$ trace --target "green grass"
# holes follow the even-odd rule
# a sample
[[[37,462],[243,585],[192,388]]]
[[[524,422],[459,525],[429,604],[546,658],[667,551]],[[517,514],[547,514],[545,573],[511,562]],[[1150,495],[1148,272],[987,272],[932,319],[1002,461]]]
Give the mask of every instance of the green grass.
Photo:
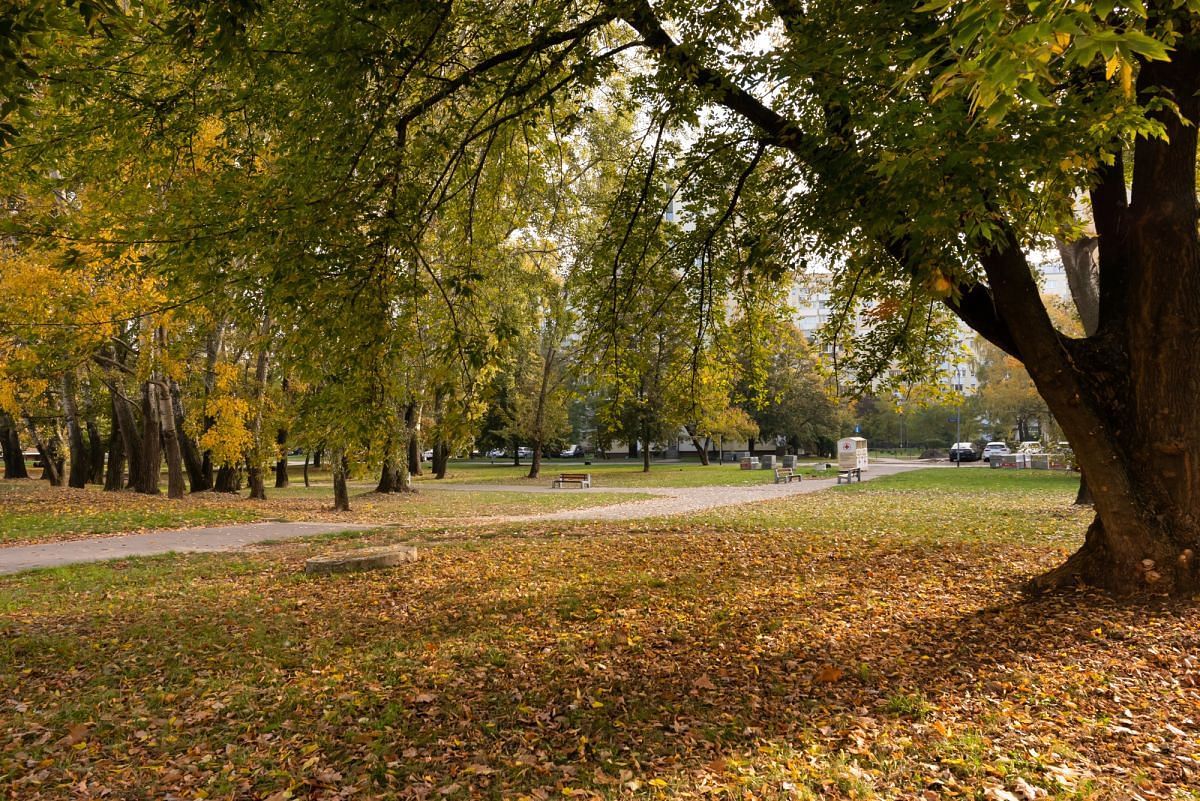
[[[191,508],[154,510],[138,509],[69,509],[0,515],[0,544],[7,543],[61,539],[67,536],[97,536],[164,528],[178,528],[253,521],[260,517],[254,509]]]
[[[519,485],[530,484],[547,486],[559,472],[587,472],[592,475],[594,487],[667,487],[741,486],[773,483],[773,473],[769,470],[744,471],[735,463],[701,465],[697,462],[667,462],[653,463],[650,472],[643,472],[641,462],[627,461],[598,462],[585,466],[578,460],[544,463],[541,478],[527,479],[528,466],[516,467],[510,464],[465,461],[451,462],[445,481],[452,483],[486,483]],[[805,459],[801,463],[801,473],[806,476],[824,476],[833,474],[824,470],[825,462]],[[435,479],[424,476],[416,479],[421,483]]]
[[[736,507],[720,514],[720,525],[725,528],[777,528],[841,534],[878,541],[913,542],[1005,541],[1046,544],[1080,539],[1092,517],[1091,508],[1070,506],[1079,482],[1078,474],[1046,471],[936,468],[902,473],[865,482],[835,486],[830,491],[759,504]],[[712,515],[699,515],[696,519],[712,520]]]

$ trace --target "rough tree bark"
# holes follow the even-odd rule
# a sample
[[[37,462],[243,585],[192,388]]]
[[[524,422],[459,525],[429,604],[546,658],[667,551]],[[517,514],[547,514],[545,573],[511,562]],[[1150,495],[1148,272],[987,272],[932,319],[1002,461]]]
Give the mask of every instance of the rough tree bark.
[[[411,491],[407,461],[401,454],[408,449],[395,442],[390,436],[385,443],[380,479],[375,490],[376,493],[387,494]]]
[[[4,460],[4,479],[11,479],[30,478],[26,467],[19,435],[15,422],[9,415],[0,415],[0,444],[3,448]]]
[[[348,457],[342,451],[335,451],[332,455],[332,472],[334,492],[334,511],[350,511],[347,479],[349,470]]]

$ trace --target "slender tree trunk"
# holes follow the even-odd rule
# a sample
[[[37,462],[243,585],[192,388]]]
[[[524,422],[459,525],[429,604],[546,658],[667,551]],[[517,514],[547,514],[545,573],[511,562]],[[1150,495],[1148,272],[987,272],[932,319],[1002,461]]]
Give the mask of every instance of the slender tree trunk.
[[[538,478],[540,474],[542,456],[545,440],[545,414],[557,352],[555,348],[551,347],[541,355],[543,363],[538,395],[536,403],[533,428],[532,447],[533,453],[528,477],[532,479]]]
[[[641,445],[642,452],[643,472],[646,473],[650,472],[651,462],[651,444],[649,434],[645,433]]]
[[[145,381],[142,387],[142,455],[141,473],[136,488],[139,492],[146,494],[160,494],[160,484],[162,453],[161,445],[162,431],[158,398],[158,385],[152,381]]]
[[[708,466],[710,462],[708,450],[711,439],[709,438],[702,442],[699,438],[696,432],[696,426],[689,425],[685,427],[693,445],[697,452],[702,466]]]
[[[312,467],[315,469],[321,469],[324,453],[324,446],[319,446],[313,454]]]
[[[277,428],[276,444],[280,455],[275,466],[275,488],[285,488],[289,486],[288,460],[287,442],[288,438],[288,430],[283,427]]]
[[[256,363],[255,380],[255,402],[256,412],[252,428],[252,452],[247,455],[247,474],[250,487],[250,499],[259,500],[266,500],[263,464],[262,441],[263,409],[265,394],[268,358],[267,347],[263,345],[259,352]],[[262,325],[262,337],[266,337],[269,327],[269,320],[265,318]]]
[[[94,419],[89,417],[86,421],[89,469],[88,482],[94,484],[103,484],[105,480],[105,444],[101,436],[98,424]]]
[[[42,478],[47,480],[51,486],[62,486],[63,480],[60,467],[57,462],[57,455],[52,451],[52,447],[43,442],[32,419],[25,417],[27,429],[39,453],[39,460],[42,466]]]
[[[3,447],[4,455],[4,479],[10,479],[29,478],[25,462],[19,434],[14,420],[6,415],[0,415],[0,443]]]
[[[306,449],[304,454],[303,475],[304,485],[307,489],[310,485],[309,472],[310,452]]]
[[[73,370],[67,370],[63,375],[61,382],[61,403],[63,414],[67,424],[69,451],[69,471],[68,486],[78,489],[85,488],[90,472],[90,461],[89,452],[85,443],[76,401],[76,377]]]
[[[207,471],[197,443],[186,431],[186,417],[182,401],[182,393],[178,384],[172,378],[169,382],[171,405],[171,413],[175,434],[178,441],[184,464],[187,473],[190,492],[195,493],[210,490],[212,486],[211,464]]]
[[[168,497],[172,499],[181,499],[185,492],[184,475],[181,450],[174,418],[169,389],[161,380],[156,387],[157,401],[159,405],[158,415],[162,426],[162,442],[168,470]]]
[[[112,423],[109,439],[108,452],[104,486],[105,491],[120,491],[124,485],[125,450],[116,407],[121,401],[113,394],[110,401],[113,408]]]
[[[435,444],[433,450],[433,458],[432,467],[434,474],[437,479],[444,479],[447,473],[449,453],[450,451],[449,446],[444,440],[439,438]]]
[[[405,424],[408,439],[407,452],[408,468],[410,475],[415,476],[422,475],[422,455],[420,434],[421,428],[421,410],[418,404],[409,403],[405,411]]]
[[[224,347],[224,321],[220,321],[210,333],[206,341],[206,354],[204,378],[204,407],[206,410],[208,401],[216,389],[216,367]],[[215,470],[211,451],[206,449],[201,454],[201,479],[198,487],[193,485],[193,491],[214,489],[216,485]],[[215,418],[205,413],[202,423],[202,436],[210,430],[215,423]]]
[[[332,466],[334,493],[334,511],[350,511],[347,476],[349,471],[348,459],[342,451],[335,451],[332,456]]]
[[[118,429],[122,442],[122,449],[128,465],[128,474],[125,489],[135,489],[142,471],[142,439],[133,411],[132,402],[121,395],[114,385],[110,385],[114,414],[114,423]]]
[[[1085,505],[1092,506],[1094,502],[1087,480],[1086,474],[1081,469],[1080,474],[1080,483],[1074,505]]]

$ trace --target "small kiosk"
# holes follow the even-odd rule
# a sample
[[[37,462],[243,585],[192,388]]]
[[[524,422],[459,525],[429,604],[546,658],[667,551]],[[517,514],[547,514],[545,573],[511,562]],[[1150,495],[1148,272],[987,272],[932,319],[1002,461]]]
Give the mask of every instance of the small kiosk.
[[[868,456],[867,439],[860,437],[848,437],[838,440],[838,464],[839,470],[868,470]]]

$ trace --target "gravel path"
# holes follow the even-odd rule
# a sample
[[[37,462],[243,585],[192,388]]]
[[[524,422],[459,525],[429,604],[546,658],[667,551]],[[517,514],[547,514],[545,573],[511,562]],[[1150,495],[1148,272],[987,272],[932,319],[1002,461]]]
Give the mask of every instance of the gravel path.
[[[264,522],[227,526],[158,531],[110,537],[23,546],[0,547],[0,574],[72,564],[175,552],[228,551],[267,541],[377,528],[379,524],[276,522]],[[546,486],[478,484],[425,484],[421,487],[443,491],[508,491],[534,493],[553,492],[639,494],[652,494],[657,497],[605,506],[533,514],[483,518],[477,524],[519,522],[587,520],[614,521],[677,515],[816,492],[834,486],[833,478],[779,484],[769,483],[750,485],[673,488],[630,488],[600,487],[587,490],[553,490]],[[878,461],[862,476],[866,480],[923,468],[948,466],[944,464]],[[764,471],[764,483],[771,475]]]

